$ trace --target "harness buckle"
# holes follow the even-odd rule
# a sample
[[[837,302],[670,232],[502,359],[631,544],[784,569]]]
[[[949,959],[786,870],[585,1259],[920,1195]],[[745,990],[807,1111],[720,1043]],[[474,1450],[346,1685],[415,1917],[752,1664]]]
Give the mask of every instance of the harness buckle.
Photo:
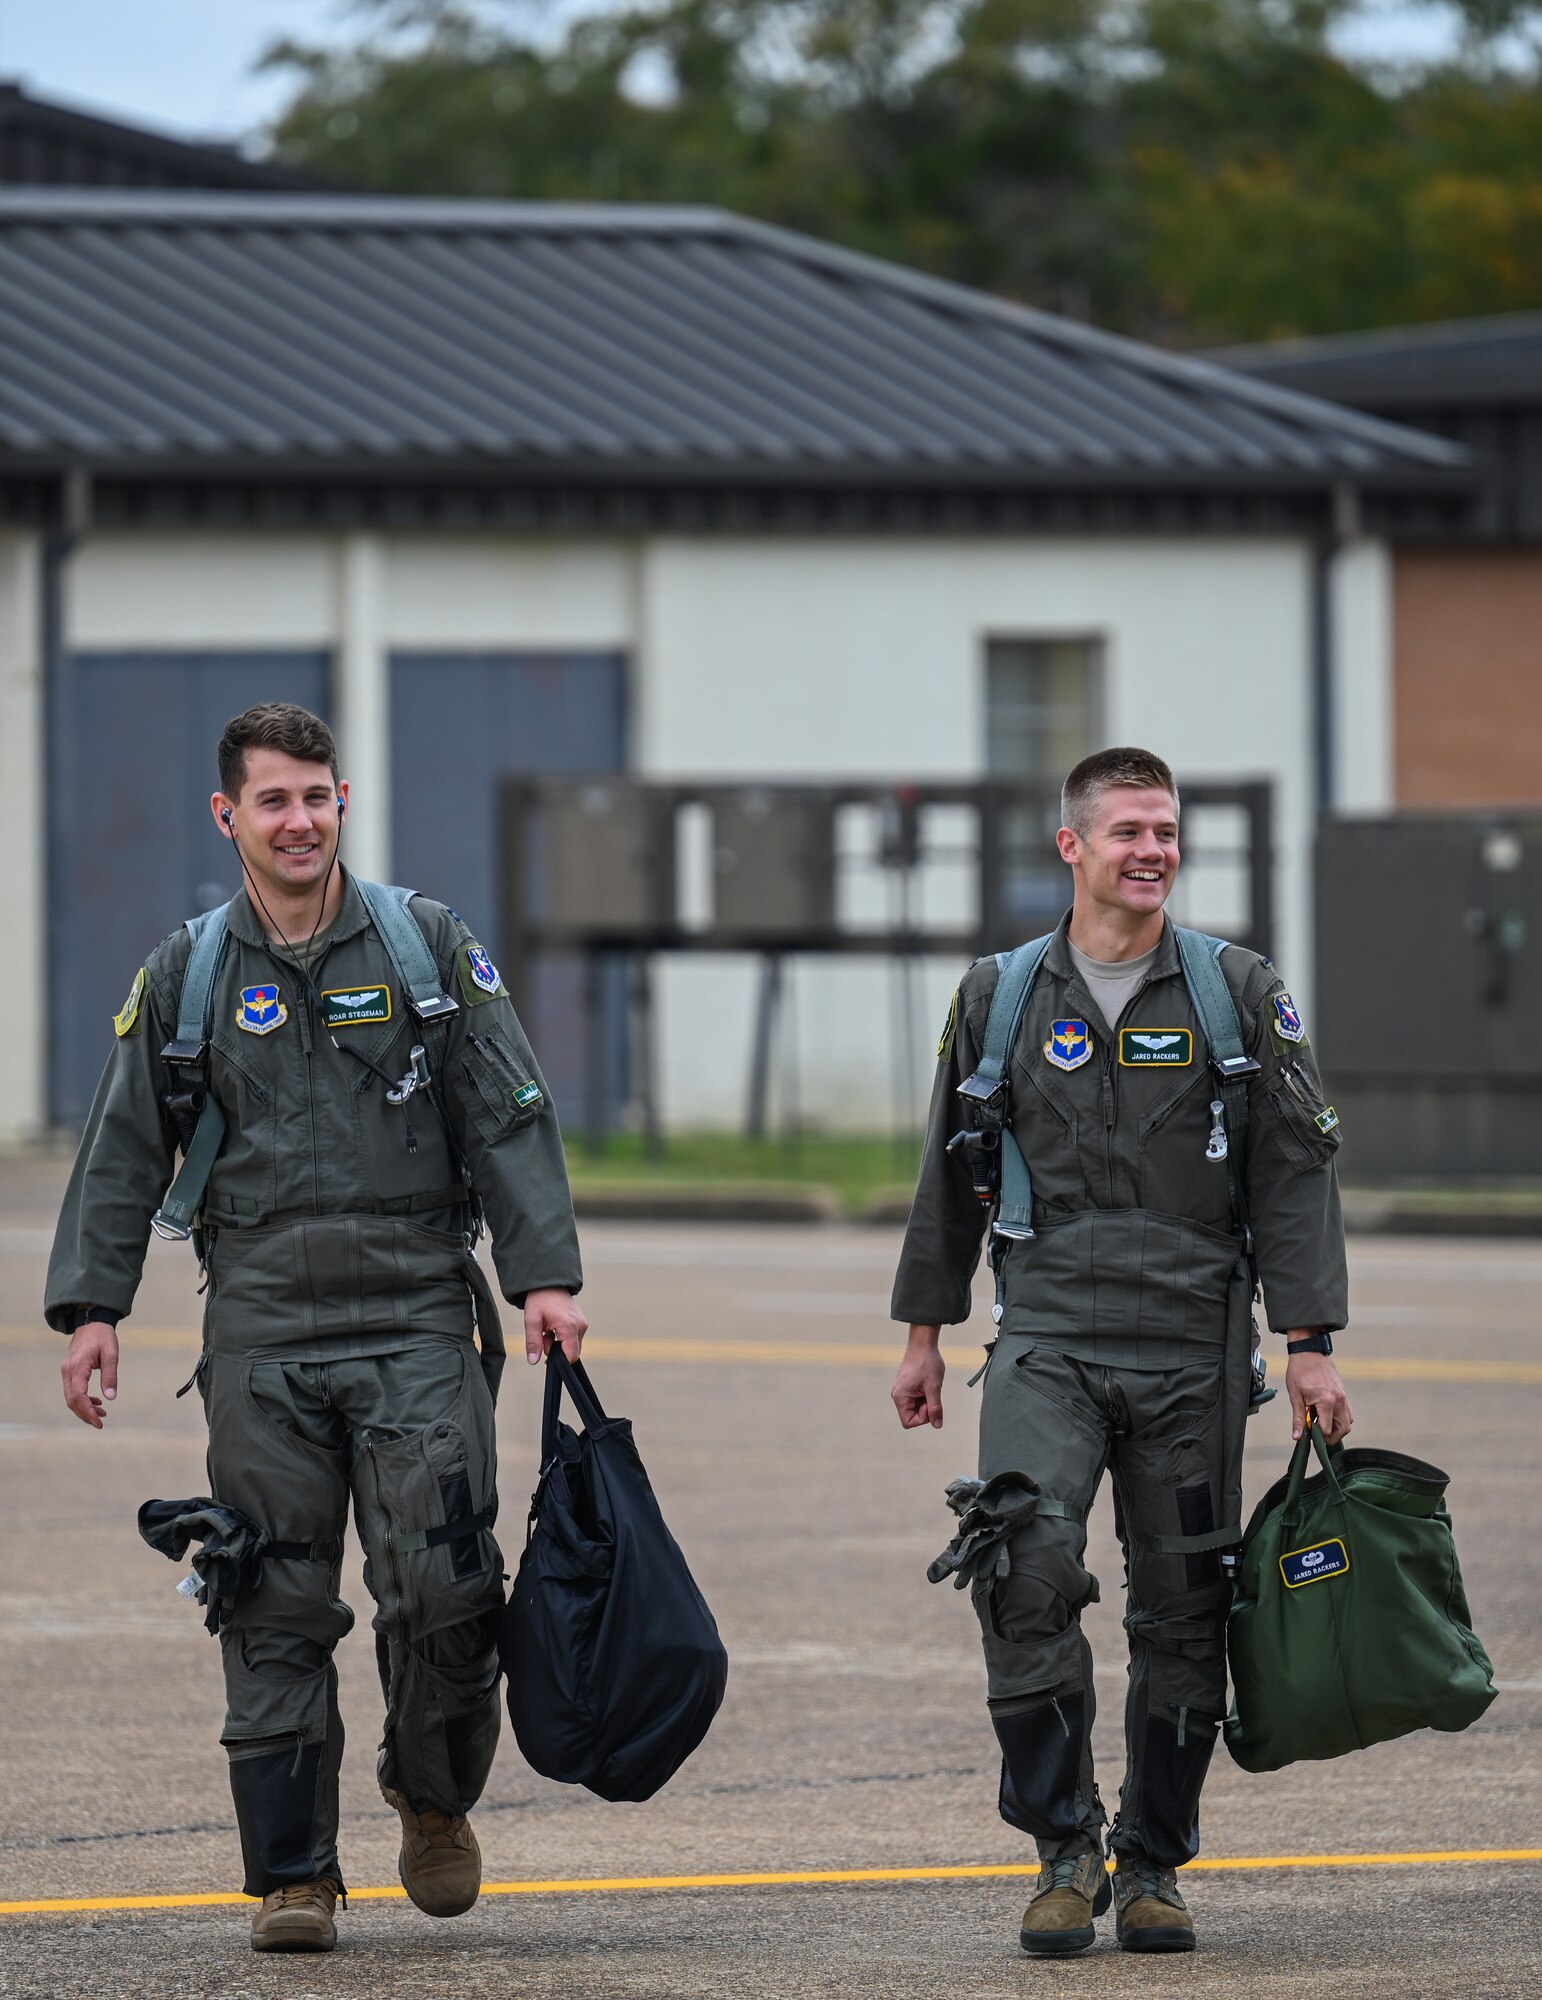
[[[421,1001],[409,997],[409,1006],[421,1022],[430,1023],[446,1020],[458,1014],[460,1010],[459,1002],[448,994],[440,993],[437,997]]]
[[[1223,1058],[1212,1056],[1211,1064],[1219,1079],[1224,1083],[1245,1080],[1262,1073],[1262,1066],[1259,1061],[1245,1054]]]

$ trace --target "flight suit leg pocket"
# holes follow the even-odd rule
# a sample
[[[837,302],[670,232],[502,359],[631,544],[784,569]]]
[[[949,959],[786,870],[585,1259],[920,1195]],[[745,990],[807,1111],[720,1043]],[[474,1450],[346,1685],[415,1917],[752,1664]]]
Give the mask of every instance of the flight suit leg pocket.
[[[377,1602],[376,1630],[395,1633],[408,1645],[502,1603],[502,1556],[490,1528],[496,1508],[496,1467],[490,1397],[470,1349],[461,1353],[462,1386],[451,1408],[420,1429],[396,1437],[360,1436],[355,1488],[360,1528],[369,1553],[368,1582]]]

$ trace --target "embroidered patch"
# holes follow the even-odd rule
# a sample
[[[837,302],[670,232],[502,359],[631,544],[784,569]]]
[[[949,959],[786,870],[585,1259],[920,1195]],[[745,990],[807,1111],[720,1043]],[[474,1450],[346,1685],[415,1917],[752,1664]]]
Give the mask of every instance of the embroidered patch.
[[[1186,1029],[1126,1029],[1120,1030],[1119,1061],[1122,1066],[1190,1066],[1193,1058],[1193,1032]]]
[[[242,989],[236,1019],[238,1027],[246,1032],[262,1035],[272,1032],[288,1019],[288,1009],[281,1001],[278,985],[256,985]]]
[[[955,989],[944,1028],[936,1050],[938,1059],[944,1060],[951,1056],[956,1034],[959,999],[959,992]]]
[[[1326,1134],[1338,1128],[1341,1122],[1335,1108],[1328,1105],[1322,1112],[1316,1114],[1314,1121],[1320,1131]]]
[[[1345,1573],[1351,1568],[1346,1546],[1341,1539],[1334,1538],[1284,1555],[1279,1560],[1285,1585],[1293,1589]]]
[[[122,1038],[135,1032],[140,1024],[140,1017],[147,984],[146,968],[141,968],[137,974],[126,999],[121,1008],[114,1018],[114,1027],[117,1037]]]
[[[330,1028],[353,1025],[388,1022],[392,1017],[392,997],[389,985],[376,985],[345,989],[327,989],[321,995],[324,1024]]]
[[[514,1093],[514,1103],[522,1109],[542,1101],[542,1092],[540,1086],[532,1080],[519,1087]]]
[[[462,998],[467,1005],[475,1006],[505,995],[506,991],[498,971],[484,948],[468,937],[457,950],[456,971]]]
[[[1080,1019],[1058,1019],[1051,1022],[1051,1037],[1043,1046],[1043,1053],[1052,1065],[1066,1071],[1078,1069],[1090,1059],[1093,1045],[1086,1023]]]
[[[1288,993],[1282,992],[1271,997],[1275,1018],[1271,1025],[1281,1040],[1291,1043],[1301,1043],[1305,1038],[1304,1026],[1300,1015]]]

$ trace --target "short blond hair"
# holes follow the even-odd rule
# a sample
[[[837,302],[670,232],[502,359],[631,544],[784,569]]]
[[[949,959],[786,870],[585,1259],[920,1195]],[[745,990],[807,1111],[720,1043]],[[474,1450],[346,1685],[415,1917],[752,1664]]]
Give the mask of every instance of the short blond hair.
[[[1169,765],[1154,753],[1131,745],[1102,749],[1079,762],[1065,779],[1061,797],[1061,823],[1083,839],[1088,838],[1101,796],[1106,790],[1117,787],[1165,789],[1172,796],[1176,813],[1180,805],[1178,789]]]

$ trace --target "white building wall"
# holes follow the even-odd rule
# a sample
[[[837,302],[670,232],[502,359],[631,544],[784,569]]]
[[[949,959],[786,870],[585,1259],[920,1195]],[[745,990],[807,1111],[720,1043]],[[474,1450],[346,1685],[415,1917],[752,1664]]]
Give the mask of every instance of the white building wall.
[[[1301,990],[1309,988],[1308,837],[1311,815],[1310,572],[1300,541],[1143,540],[656,541],[646,552],[639,672],[644,693],[637,759],[658,775],[974,776],[985,766],[984,642],[993,635],[1098,634],[1106,642],[1109,740],[1147,744],[1192,777],[1266,776],[1276,783],[1278,960]],[[961,965],[927,961],[919,1042],[912,1055],[895,1047],[892,1028],[903,1016],[888,966],[804,960],[793,971],[803,1113],[833,1123],[885,1123],[904,1062],[923,1095],[933,1044]],[[663,1098],[670,1119],[685,1124],[736,1117],[742,1105],[751,1023],[752,968],[674,960],[661,973]]]
[[[7,1051],[5,1087],[0,1093],[0,1142],[13,1142],[37,1135],[45,1123],[46,990],[46,845],[47,803],[43,787],[45,724],[40,618],[40,540],[36,535],[0,533],[0,790],[8,821],[7,864],[0,872],[0,936],[6,940],[8,970],[0,986],[0,1049]]]
[[[68,620],[76,647],[330,647],[339,661],[341,747],[354,782],[353,821],[361,862],[389,874],[385,667],[393,647],[623,647],[632,659],[634,761],[659,776],[974,777],[985,768],[984,642],[993,635],[1098,634],[1106,643],[1109,739],[1148,743],[1192,776],[1264,776],[1276,782],[1278,958],[1299,991],[1309,989],[1309,830],[1312,807],[1308,557],[1304,543],[1281,539],[788,539],[518,540],[488,536],[334,536],[250,532],[91,536],[71,563]],[[812,1121],[883,1124],[902,1068],[924,1094],[932,1045],[960,966],[927,960],[920,983],[919,1031],[896,1041],[898,987],[884,964],[799,963],[792,980],[802,1112]],[[12,800],[30,796],[28,862],[0,890],[16,963],[42,966],[41,700],[36,654],[36,542],[0,537],[0,758]],[[672,1123],[730,1122],[742,1115],[755,969],[746,962],[672,962],[659,975],[664,1110]],[[1337,584],[1339,777],[1345,803],[1383,804],[1390,790],[1388,563],[1380,544],[1358,543],[1339,560]],[[17,1047],[39,1052],[0,1123],[9,1133],[41,1117],[42,994],[12,990],[1,1001]]]

